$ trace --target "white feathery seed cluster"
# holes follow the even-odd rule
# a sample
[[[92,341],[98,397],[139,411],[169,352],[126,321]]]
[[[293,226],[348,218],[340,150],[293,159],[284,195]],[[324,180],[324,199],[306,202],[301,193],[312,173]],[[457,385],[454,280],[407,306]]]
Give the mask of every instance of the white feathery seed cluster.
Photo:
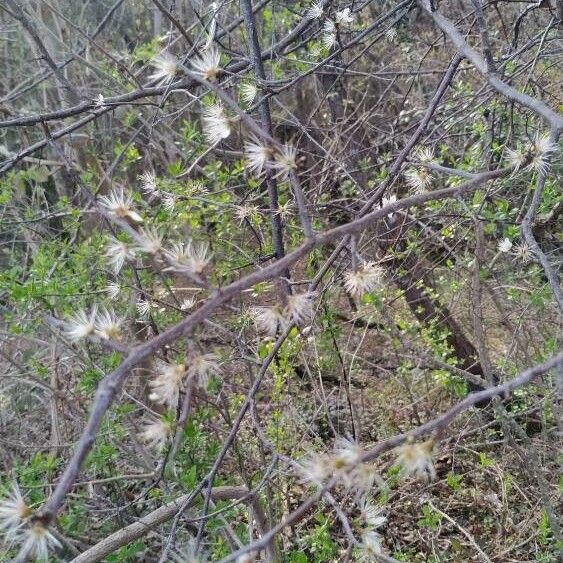
[[[194,69],[196,74],[208,81],[212,82],[216,81],[221,72],[220,62],[221,56],[221,52],[214,46],[213,46],[203,51],[201,55],[192,61],[192,66]]]
[[[147,445],[150,449],[154,449],[159,452],[163,450],[171,437],[174,429],[173,425],[170,421],[163,417],[161,418],[152,418],[144,425],[143,429],[138,436],[141,441]]]
[[[264,306],[256,307],[252,310],[254,322],[259,332],[273,338],[279,333],[283,331],[292,323],[298,326],[302,326],[311,321],[313,314],[314,293],[310,292],[304,292],[306,293],[294,294],[287,296],[285,306],[276,305],[272,306]]]
[[[172,265],[165,269],[180,272],[187,272],[200,275],[205,269],[209,263],[212,257],[212,253],[210,252],[209,243],[205,242],[197,242],[190,240],[185,243],[173,243],[164,253]]]
[[[183,384],[184,378],[187,372],[185,364],[178,363],[170,364],[162,363],[158,374],[149,384],[152,390],[149,399],[153,402],[158,404],[165,405],[170,409],[175,410],[177,409],[180,392]]]
[[[548,134],[542,134],[538,133],[533,141],[516,149],[506,148],[506,157],[510,166],[514,168],[514,173],[524,168],[529,167],[533,169],[538,173],[545,174],[549,171],[551,156],[557,149],[557,145],[553,142]]]
[[[135,260],[136,256],[136,249],[129,244],[118,240],[112,237],[106,247],[105,255],[107,258],[110,265],[116,274],[120,272],[126,262]]]
[[[155,71],[149,76],[150,81],[155,81],[157,86],[162,86],[171,82],[177,75],[179,68],[179,62],[175,56],[167,52],[163,52],[153,58],[150,63],[154,67]]]
[[[204,109],[201,120],[203,133],[206,139],[211,145],[215,145],[230,136],[232,129],[231,120],[227,114],[223,105],[219,103],[217,103]]]
[[[110,214],[120,218],[129,218],[135,222],[139,223],[144,222],[142,218],[133,208],[133,202],[131,194],[125,194],[124,189],[117,189],[112,191],[106,196],[101,196],[98,198],[100,204],[108,210]]]
[[[94,305],[89,314],[84,311],[79,311],[73,314],[66,323],[66,333],[72,341],[77,341],[94,335],[106,340],[118,340],[121,336],[121,328],[123,321],[112,311],[107,309],[103,309],[98,312],[97,306]]]
[[[373,486],[376,476],[375,469],[371,465],[361,461],[364,453],[361,447],[356,443],[340,436],[335,442],[333,452],[329,454],[309,453],[299,464],[299,472],[304,482],[319,488],[330,478],[336,477],[343,486],[361,495],[366,494]]]
[[[314,0],[311,4],[305,13],[305,17],[308,19],[318,19],[322,17],[324,12],[323,6],[323,2],[319,0]]]
[[[239,92],[240,98],[244,104],[248,106],[252,105],[258,93],[258,89],[255,83],[249,82],[243,82],[239,87]]]
[[[409,186],[413,189],[415,194],[423,193],[427,191],[433,179],[431,173],[427,170],[423,168],[414,168],[407,170],[404,175],[407,182]]]
[[[352,297],[359,298],[375,289],[381,284],[385,270],[374,262],[368,262],[363,264],[355,270],[346,272],[344,276],[344,286],[346,290]]]
[[[498,246],[498,248],[499,252],[504,253],[509,253],[512,248],[512,242],[507,238],[502,239],[504,240],[499,241]]]
[[[419,480],[426,481],[431,481],[436,478],[436,473],[432,457],[434,446],[434,440],[430,439],[421,443],[408,440],[399,450],[399,455],[397,459],[397,463],[401,468],[402,475],[406,477],[411,476]]]
[[[61,547],[60,541],[42,524],[31,520],[32,510],[27,504],[17,483],[13,483],[9,494],[0,500],[0,532],[4,537],[4,541],[10,545],[21,545],[17,559],[24,560],[32,559],[36,561],[47,562],[52,551]]]

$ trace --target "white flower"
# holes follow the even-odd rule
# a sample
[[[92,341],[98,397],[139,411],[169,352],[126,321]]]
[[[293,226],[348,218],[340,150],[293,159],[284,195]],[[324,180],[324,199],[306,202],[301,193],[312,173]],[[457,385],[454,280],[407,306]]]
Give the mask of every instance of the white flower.
[[[254,321],[258,330],[271,337],[275,337],[277,333],[285,328],[287,324],[286,320],[278,306],[274,306],[272,307],[257,307],[253,309],[253,315]]]
[[[99,109],[103,109],[106,107],[105,103],[105,99],[103,95],[100,93],[96,99],[94,100],[94,104],[95,108]]]
[[[396,195],[392,194],[393,195],[382,197],[380,205],[380,208],[384,208],[391,204],[396,202],[398,200],[397,199]],[[393,210],[392,212],[391,212],[387,214],[387,218],[391,219],[395,213]]]
[[[203,133],[207,141],[213,145],[217,144],[224,139],[228,138],[231,133],[231,124],[229,119],[222,104],[218,103],[204,109],[202,117],[202,125]]]
[[[311,5],[305,13],[305,17],[308,19],[318,19],[322,17],[323,13],[323,4],[321,0],[316,0],[311,3]]]
[[[350,8],[347,7],[342,10],[336,12],[335,15],[335,22],[339,25],[345,24],[349,24],[353,22],[353,16],[352,16]]]
[[[105,291],[107,292],[110,299],[113,300],[117,299],[118,296],[121,291],[121,287],[118,283],[114,282],[111,282],[106,286]]]
[[[157,229],[148,227],[141,230],[140,234],[141,236],[138,248],[140,251],[145,252],[151,254],[155,254],[159,252],[162,248],[163,238],[161,233]]]
[[[158,404],[166,405],[171,409],[176,410],[178,403],[180,390],[186,373],[186,366],[183,364],[164,364],[158,376],[148,384],[153,390],[149,396],[150,400]]]
[[[407,182],[415,191],[415,193],[423,193],[427,191],[427,187],[431,184],[432,178],[431,174],[426,170],[421,168],[419,169],[412,169],[408,170],[405,174],[405,178]]]
[[[109,340],[116,340],[120,338],[121,334],[121,327],[123,320],[117,317],[113,311],[104,308],[96,317],[95,324],[95,328],[96,332],[101,338]]]
[[[195,352],[188,357],[188,375],[197,379],[200,386],[204,388],[207,387],[210,375],[220,375],[221,370],[215,355],[210,353],[206,354],[202,354]]]
[[[60,548],[61,544],[49,530],[38,522],[27,529],[23,537],[25,538],[18,557],[24,559],[32,558],[37,561],[47,562],[49,559],[49,552],[56,548]]]
[[[0,500],[0,532],[6,535],[7,538],[12,538],[17,532],[27,518],[31,515],[32,511],[27,505],[17,483],[12,484],[11,492],[7,497]]]
[[[150,64],[155,68],[155,72],[149,76],[149,80],[157,82],[156,86],[161,86],[172,81],[178,72],[178,60],[172,55],[170,53],[164,52],[153,58]]]
[[[282,179],[287,180],[292,172],[297,168],[296,159],[297,152],[295,147],[291,145],[283,145],[282,149],[275,152],[274,156],[275,160],[271,165],[272,168],[277,171],[276,177],[281,177]]]
[[[512,242],[507,238],[505,238],[501,241],[499,241],[498,246],[498,250],[503,253],[507,253],[511,250],[512,246]]]
[[[272,149],[264,145],[257,140],[253,140],[252,142],[245,142],[244,147],[246,155],[246,162],[249,171],[257,177],[261,176],[263,173],[273,155]]]
[[[532,149],[532,159],[531,163],[538,173],[546,174],[548,171],[550,166],[549,159],[551,154],[556,150],[557,146],[556,144],[552,142],[548,134],[539,135],[538,133],[534,142]]]
[[[169,249],[164,252],[172,263],[169,269],[180,272],[185,271],[197,274],[201,274],[211,260],[212,255],[209,251],[209,244],[206,242],[194,242],[190,240],[186,244],[182,243],[173,243]]]
[[[151,198],[152,198],[158,195],[158,189],[156,180],[156,176],[152,171],[146,171],[138,177],[141,185],[141,190]]]
[[[95,321],[97,313],[97,308],[95,304],[91,310],[89,315],[84,311],[78,311],[72,315],[67,324],[66,332],[72,341],[76,341],[91,335],[95,332]]]
[[[157,451],[161,451],[166,444],[172,433],[173,428],[171,422],[161,418],[159,419],[153,419],[144,426],[143,430],[139,435],[139,439],[145,443],[150,448],[156,449]]]
[[[313,293],[309,292],[305,293],[289,295],[287,298],[287,303],[284,312],[284,316],[289,319],[297,325],[301,325],[310,320],[313,315]]]
[[[128,260],[130,261],[136,258],[135,250],[127,243],[125,243],[114,238],[111,238],[109,244],[107,245],[105,254],[113,268],[116,274],[120,272],[124,264]]]
[[[216,80],[221,71],[220,64],[221,55],[218,49],[214,46],[213,46],[206,50],[205,50],[201,56],[192,61],[192,65],[196,73],[197,74],[206,80],[212,82]]]
[[[403,475],[407,476],[411,475],[418,479],[428,481],[432,480],[436,477],[436,473],[433,462],[432,457],[434,442],[431,438],[427,441],[420,443],[409,441],[400,448],[397,461],[401,468]]]
[[[249,82],[245,82],[240,85],[239,89],[240,95],[241,100],[248,106],[252,105],[257,95],[258,91],[257,86],[253,83]]]
[[[430,147],[418,147],[415,152],[415,158],[422,163],[426,163],[425,164],[433,162],[434,158],[433,152]]]
[[[325,21],[323,26],[322,43],[327,49],[331,49],[336,43],[337,39],[335,23],[329,19]]]
[[[124,193],[123,189],[118,190],[114,190],[108,195],[99,197],[100,204],[106,208],[112,214],[120,218],[128,217],[134,221],[140,223],[144,220],[132,208],[133,201],[131,196]]]
[[[364,263],[364,264],[354,271],[347,272],[344,277],[344,286],[347,292],[353,297],[359,297],[374,290],[381,282],[384,272],[383,268],[382,268],[373,262]]]

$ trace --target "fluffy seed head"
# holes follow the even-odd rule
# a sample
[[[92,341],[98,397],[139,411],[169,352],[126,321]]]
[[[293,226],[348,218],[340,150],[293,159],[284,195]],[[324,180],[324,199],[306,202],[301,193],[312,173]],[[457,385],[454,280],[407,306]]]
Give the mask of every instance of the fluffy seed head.
[[[337,42],[336,27],[334,21],[330,20],[326,20],[323,26],[323,31],[321,41],[324,47],[330,50]]]
[[[246,162],[248,171],[258,177],[262,175],[273,156],[273,150],[264,145],[258,140],[254,140],[251,142],[246,142],[244,145],[246,156]]]
[[[287,303],[284,311],[284,315],[286,319],[290,320],[300,327],[311,319],[313,315],[313,294],[309,292],[305,293],[289,295],[287,298]]]
[[[157,377],[148,384],[152,388],[152,392],[149,396],[150,400],[158,404],[166,405],[171,409],[175,411],[178,405],[179,395],[186,372],[186,366],[183,364],[163,364]]]
[[[73,314],[67,322],[66,333],[72,341],[77,341],[92,335],[96,329],[96,324],[97,308],[95,304],[88,315],[85,311],[79,311]]]
[[[163,418],[158,419],[153,419],[144,426],[143,430],[139,435],[139,439],[146,444],[149,448],[161,451],[165,446],[172,434],[173,427],[171,423]]]
[[[248,106],[252,105],[257,95],[258,91],[257,87],[254,83],[248,82],[244,82],[239,86],[240,99]]]
[[[108,195],[99,197],[100,204],[108,210],[112,214],[118,217],[123,218],[128,217],[134,221],[140,223],[143,221],[139,214],[134,211],[132,207],[133,201],[131,195],[124,193],[123,189],[114,190]]]
[[[141,190],[150,198],[155,198],[158,194],[158,190],[156,176],[152,171],[146,171],[138,177],[140,182]]]
[[[513,247],[513,253],[515,258],[525,264],[529,263],[533,258],[533,252],[529,245],[525,242],[521,242]]]
[[[221,371],[216,355],[210,353],[204,354],[193,352],[188,359],[188,375],[197,379],[198,384],[203,388],[207,387],[209,379],[212,375],[219,375]]]
[[[436,477],[436,473],[433,462],[432,457],[434,441],[431,439],[421,443],[409,441],[399,449],[399,454],[397,461],[404,476],[412,476],[419,480],[430,481]]]
[[[279,177],[286,181],[292,172],[297,169],[297,165],[296,161],[297,151],[295,147],[291,145],[284,145],[281,150],[276,151],[274,155],[275,160],[271,165],[273,169],[277,171],[276,177]]]
[[[201,274],[210,262],[212,255],[209,250],[209,244],[206,242],[195,242],[190,240],[186,243],[173,243],[165,252],[166,256],[172,264],[167,270],[171,270],[181,272],[189,272],[195,274]]]
[[[428,170],[421,168],[407,170],[405,174],[405,178],[408,184],[414,189],[415,193],[422,193],[426,192],[432,181],[432,176]]]
[[[279,306],[275,306],[271,307],[257,307],[253,309],[253,319],[258,330],[270,337],[275,337],[278,332],[284,330],[287,323],[285,318]]]
[[[0,500],[0,533],[5,534],[8,539],[14,536],[18,531],[27,518],[31,515],[32,511],[27,505],[17,483],[13,483],[10,494],[6,497]]]
[[[118,340],[121,336],[121,325],[123,324],[123,320],[117,317],[117,315],[112,310],[104,309],[96,316],[95,327],[96,332],[102,339],[113,340]]]
[[[22,536],[24,540],[18,556],[23,559],[32,558],[37,561],[47,562],[49,559],[50,552],[57,548],[61,547],[60,543],[52,533],[48,529],[38,522],[26,529]]]
[[[393,43],[397,40],[398,36],[398,33],[395,27],[390,27],[385,33],[385,38],[389,43]]]
[[[532,157],[531,164],[536,170],[538,173],[545,174],[549,171],[550,165],[550,158],[553,152],[557,149],[557,145],[551,141],[549,135],[545,134],[542,135],[538,134],[531,148]]]
[[[213,46],[203,52],[201,56],[198,57],[191,63],[196,73],[206,80],[213,82],[217,80],[217,78],[221,72],[220,63],[221,54],[215,46]]]
[[[246,204],[247,205],[236,206],[234,213],[235,217],[239,220],[239,224],[242,224],[244,221],[259,217],[260,213],[260,210],[258,206]]]
[[[383,268],[382,268],[373,262],[364,263],[364,264],[354,271],[350,271],[345,274],[344,285],[347,292],[353,297],[359,298],[366,293],[373,291],[381,283],[384,272]]]
[[[349,24],[353,22],[353,16],[352,16],[350,8],[347,7],[342,10],[336,12],[335,15],[335,22],[339,25]]]
[[[322,17],[323,13],[323,6],[321,0],[314,0],[311,4],[307,11],[306,10],[305,17],[308,19],[318,19]]]
[[[112,266],[115,273],[119,273],[126,261],[134,260],[136,256],[135,251],[128,243],[125,243],[114,238],[111,238],[110,241],[106,247],[105,255],[108,259],[110,266]]]
[[[415,157],[419,162],[424,163],[431,163],[434,159],[434,155],[432,149],[429,147],[418,147],[415,153]]]
[[[504,240],[499,241],[498,246],[498,250],[503,253],[507,253],[511,250],[512,246],[512,242],[507,238],[502,239]]]
[[[138,247],[139,251],[151,254],[155,254],[161,251],[162,249],[163,238],[161,233],[157,229],[150,227],[148,227],[141,230],[140,235],[140,239]]]
[[[164,85],[172,81],[175,77],[179,69],[178,64],[178,60],[172,55],[170,53],[164,52],[153,58],[150,64],[156,69],[148,78],[152,81],[156,81],[158,86]]]
[[[202,116],[202,125],[203,133],[206,139],[210,144],[214,145],[229,137],[231,133],[231,124],[229,119],[222,104],[218,103],[204,109]]]

